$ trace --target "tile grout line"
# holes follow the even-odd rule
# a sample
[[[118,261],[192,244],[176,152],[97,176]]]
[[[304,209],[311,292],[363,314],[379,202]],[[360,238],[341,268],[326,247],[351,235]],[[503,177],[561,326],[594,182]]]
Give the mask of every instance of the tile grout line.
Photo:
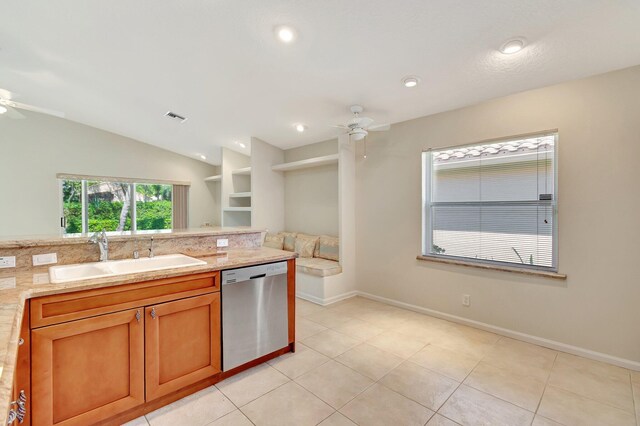
[[[456,388],[449,396],[440,406],[436,412],[436,413],[440,414],[440,410],[444,407],[451,397],[457,392],[460,387],[469,376],[475,369],[477,367],[484,357],[484,355],[467,374],[459,383],[459,384]]]
[[[632,401],[634,410],[634,414],[636,422],[636,426],[640,426],[639,424],[640,420],[639,414],[640,412],[640,407],[637,406],[636,401],[636,396],[635,398],[636,392],[634,391],[633,374],[629,369],[629,375],[631,390]],[[640,401],[640,395],[638,395],[639,399]]]
[[[545,381],[545,385],[541,396],[536,408],[535,413],[537,415],[540,408],[540,407],[548,386],[549,386],[549,381],[555,367],[558,357],[559,353],[557,352],[556,352],[552,366],[547,377]]]

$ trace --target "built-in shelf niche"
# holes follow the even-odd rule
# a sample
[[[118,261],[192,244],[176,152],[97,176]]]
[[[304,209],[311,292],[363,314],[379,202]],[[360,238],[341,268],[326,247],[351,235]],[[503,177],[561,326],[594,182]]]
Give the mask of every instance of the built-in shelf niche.
[[[242,168],[234,170],[232,172],[233,175],[250,175],[251,173],[251,167],[244,167],[246,168]]]
[[[289,171],[309,168],[338,163],[338,154],[334,154],[330,155],[310,158],[298,161],[280,164],[272,166],[272,171]]]

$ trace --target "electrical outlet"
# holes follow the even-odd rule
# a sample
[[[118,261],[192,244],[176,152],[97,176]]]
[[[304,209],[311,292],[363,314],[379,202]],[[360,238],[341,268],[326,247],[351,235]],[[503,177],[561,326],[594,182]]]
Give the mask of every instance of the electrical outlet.
[[[49,253],[45,254],[33,255],[32,258],[33,266],[37,266],[44,265],[53,264],[57,263],[57,253]]]
[[[216,243],[218,248],[227,247],[228,247],[229,243],[228,239],[217,239]]]
[[[470,295],[466,294],[464,294],[462,298],[462,302],[463,306],[469,307],[470,305]]]
[[[16,266],[16,257],[14,256],[3,256],[5,257],[0,257],[0,268],[15,268]]]

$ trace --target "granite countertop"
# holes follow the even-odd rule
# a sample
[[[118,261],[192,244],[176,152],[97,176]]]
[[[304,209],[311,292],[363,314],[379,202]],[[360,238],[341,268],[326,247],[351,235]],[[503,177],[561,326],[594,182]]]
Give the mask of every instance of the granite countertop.
[[[49,283],[48,266],[0,270],[0,407],[8,407],[12,390],[19,338],[25,301],[35,297],[128,284],[150,280],[167,278],[197,273],[216,271],[292,259],[297,257],[296,253],[264,247],[235,249],[213,255],[206,253],[198,255],[188,254],[208,263],[201,265],[164,270],[83,280],[57,284]]]

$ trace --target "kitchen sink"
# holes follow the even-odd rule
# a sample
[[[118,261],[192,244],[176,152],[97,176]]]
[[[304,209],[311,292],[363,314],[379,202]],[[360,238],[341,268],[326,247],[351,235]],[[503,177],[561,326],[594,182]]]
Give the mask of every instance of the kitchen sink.
[[[169,255],[162,255],[151,258],[130,259],[101,262],[56,266],[49,268],[49,277],[51,283],[59,283],[96,278],[160,270],[202,265],[207,263],[204,261],[180,254],[173,254]]]

